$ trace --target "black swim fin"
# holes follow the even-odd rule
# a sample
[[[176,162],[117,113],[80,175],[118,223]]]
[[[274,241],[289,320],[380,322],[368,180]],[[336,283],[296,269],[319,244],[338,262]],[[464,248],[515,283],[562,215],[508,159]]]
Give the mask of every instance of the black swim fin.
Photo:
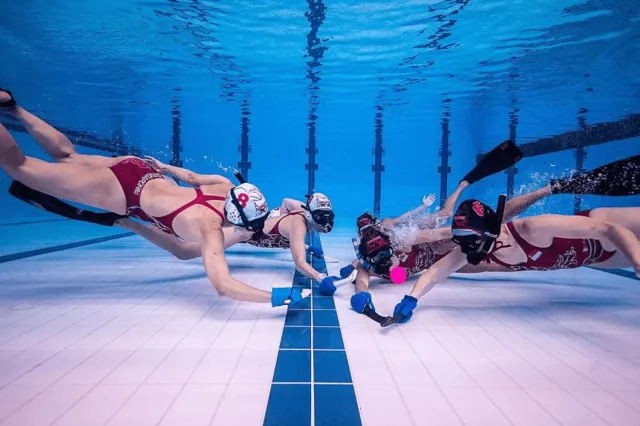
[[[51,213],[70,219],[87,222],[110,227],[114,226],[115,221],[127,217],[110,212],[100,213],[77,208],[54,197],[31,188],[17,181],[13,181],[9,189],[9,193],[15,197],[27,203]]]
[[[504,170],[514,165],[523,158],[523,154],[513,141],[507,140],[484,155],[477,164],[462,180],[472,184],[484,178]]]
[[[640,194],[640,155],[630,157],[607,164],[573,177],[551,180],[552,194],[587,194],[609,196],[627,196]]]
[[[5,92],[11,97],[8,101],[0,102],[0,108],[11,108],[16,106],[17,104],[11,92],[5,89],[0,88],[0,91]]]

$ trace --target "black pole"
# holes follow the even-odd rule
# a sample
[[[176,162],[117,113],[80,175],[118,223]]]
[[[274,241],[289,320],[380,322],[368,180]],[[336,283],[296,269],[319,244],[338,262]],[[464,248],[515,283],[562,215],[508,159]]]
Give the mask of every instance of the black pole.
[[[307,63],[306,79],[308,80],[309,101],[308,128],[308,146],[305,151],[308,157],[308,161],[305,165],[308,175],[308,193],[312,193],[315,189],[315,173],[318,169],[317,159],[316,158],[319,151],[317,147],[316,133],[317,123],[317,111],[319,103],[318,90],[319,92],[320,73],[318,69],[322,66],[321,61],[327,48],[320,45],[322,41],[318,37],[319,28],[323,23],[326,17],[326,7],[323,0],[307,0],[308,8],[305,16],[310,24],[310,29],[307,35],[306,57],[312,58]]]
[[[575,154],[576,164],[576,173],[580,174],[584,172],[584,163],[587,157],[586,148],[580,145],[576,150]],[[586,118],[586,113],[589,111],[585,108],[580,108],[578,112],[577,120],[579,129],[583,130],[587,128],[588,126]],[[582,210],[582,196],[578,194],[574,196],[574,213],[577,213]]]
[[[518,116],[519,108],[514,108],[509,115],[509,139],[515,143],[517,142],[517,136]],[[514,194],[515,180],[515,176],[519,170],[514,166],[510,166],[505,172],[507,176],[507,199],[511,199]]]
[[[452,101],[449,99],[444,99],[443,106],[444,111],[441,123],[442,135],[441,144],[439,152],[441,159],[441,163],[437,170],[440,174],[440,208],[444,208],[447,197],[448,175],[451,171],[451,167],[449,165],[449,158],[451,155],[449,135],[450,137],[450,108],[448,104]]]
[[[640,137],[640,114],[631,114],[624,118],[611,122],[604,122],[586,126],[585,128],[566,132],[561,134],[537,140],[537,141],[519,145],[524,158],[553,153],[582,147],[584,148],[610,142],[629,139],[636,137]]]
[[[383,141],[383,133],[384,129],[383,116],[383,108],[379,105],[375,107],[376,111],[374,124],[375,128],[375,145],[373,153],[374,155],[374,164],[371,169],[374,173],[374,214],[379,216],[381,207],[381,194],[382,174],[385,170],[385,166],[382,164],[382,160],[384,152]]]
[[[173,106],[171,111],[172,119],[172,139],[171,143],[172,151],[172,158],[169,164],[174,166],[181,167],[183,163],[181,159],[182,146],[181,139],[181,114],[179,98],[176,95],[171,102]],[[174,90],[179,92],[180,88]]]
[[[249,156],[251,149],[249,142],[249,133],[250,115],[251,115],[248,102],[245,99],[241,111],[241,137],[239,149],[240,155],[240,160],[238,163],[238,167],[245,179],[249,180],[249,170],[251,167],[251,163],[249,160]]]

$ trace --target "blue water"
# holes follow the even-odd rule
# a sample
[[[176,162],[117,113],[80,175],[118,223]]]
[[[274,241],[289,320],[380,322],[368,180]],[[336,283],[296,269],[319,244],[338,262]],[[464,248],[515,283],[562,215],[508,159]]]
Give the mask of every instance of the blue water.
[[[307,190],[306,151],[312,131],[318,148],[315,190],[327,193],[333,200],[339,226],[352,227],[356,214],[373,209],[373,174],[376,116],[381,124],[384,151],[381,195],[381,215],[396,215],[418,205],[424,194],[440,193],[439,154],[444,116],[450,119],[450,147],[448,193],[475,162],[476,156],[509,137],[510,115],[517,118],[516,141],[523,144],[579,128],[579,116],[588,124],[617,120],[640,111],[640,5],[637,1],[501,0],[323,2],[253,1],[22,0],[4,2],[0,16],[0,86],[10,88],[22,106],[57,126],[115,140],[121,145],[170,160],[173,118],[180,116],[181,158],[186,166],[205,173],[218,172],[217,163],[238,167],[242,117],[248,119],[250,178],[264,190],[272,207],[284,197],[303,197]],[[570,173],[575,166],[575,149],[522,160],[515,178],[515,193],[539,187],[552,176]],[[5,190],[10,180],[0,173],[0,222],[9,223],[52,217],[9,198]],[[586,169],[638,152],[639,138],[588,147]],[[506,175],[498,174],[470,188],[463,197],[481,197],[491,202],[506,188]],[[573,196],[549,198],[528,212],[572,213]],[[588,197],[582,202],[585,209],[601,205],[638,205],[638,197],[611,199]],[[27,226],[0,228],[8,239],[37,239]],[[30,155],[44,156],[26,134],[15,134]],[[83,232],[103,235],[97,227],[83,227]],[[57,232],[53,226],[37,235]]]

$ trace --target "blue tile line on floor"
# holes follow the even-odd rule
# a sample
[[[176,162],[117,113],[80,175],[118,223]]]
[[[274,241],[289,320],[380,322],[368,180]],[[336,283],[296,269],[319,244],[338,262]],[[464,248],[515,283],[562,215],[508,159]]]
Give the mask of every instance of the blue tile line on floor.
[[[286,317],[264,422],[264,426],[296,426],[300,425],[331,426],[335,425],[358,426],[362,424],[333,297],[320,296],[317,292],[317,288],[311,286],[311,281],[296,270],[292,285],[313,290],[312,296],[299,305],[288,309]],[[325,260],[307,254],[307,261],[318,271],[327,273]],[[321,248],[321,240],[315,232],[307,236],[307,245]]]
[[[616,275],[619,276],[633,279],[638,280],[638,278],[634,272],[622,269],[601,269],[594,267],[589,267],[592,269],[603,272]]]
[[[66,221],[70,221],[70,219],[56,219],[36,220],[26,221],[16,222],[12,222],[0,223],[0,227],[17,226],[19,226],[33,224],[48,223]]]
[[[86,240],[65,244],[53,246],[27,251],[0,256],[0,263],[4,263],[36,256],[85,246],[104,242],[131,236],[136,234],[128,232],[114,235]]]

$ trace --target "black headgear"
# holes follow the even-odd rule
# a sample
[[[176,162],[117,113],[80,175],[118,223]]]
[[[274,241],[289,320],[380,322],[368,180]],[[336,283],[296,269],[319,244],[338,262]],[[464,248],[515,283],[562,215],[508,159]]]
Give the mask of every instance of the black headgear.
[[[362,214],[357,218],[357,222],[356,224],[359,236],[361,234],[361,230],[372,225],[375,225],[377,222],[377,218],[371,214],[367,212],[366,212]]]
[[[460,204],[454,216],[451,228],[453,236],[452,241],[459,245],[464,253],[467,255],[467,260],[470,264],[477,265],[487,256],[493,245],[500,233],[506,199],[506,196],[501,195],[498,201],[498,205],[496,211],[477,200],[466,200]]]
[[[363,259],[372,265],[374,272],[379,275],[388,275],[391,267],[393,263],[392,258],[394,254],[394,250],[389,235],[384,232],[376,226],[366,226],[361,229],[360,236],[361,240],[358,249]]]

